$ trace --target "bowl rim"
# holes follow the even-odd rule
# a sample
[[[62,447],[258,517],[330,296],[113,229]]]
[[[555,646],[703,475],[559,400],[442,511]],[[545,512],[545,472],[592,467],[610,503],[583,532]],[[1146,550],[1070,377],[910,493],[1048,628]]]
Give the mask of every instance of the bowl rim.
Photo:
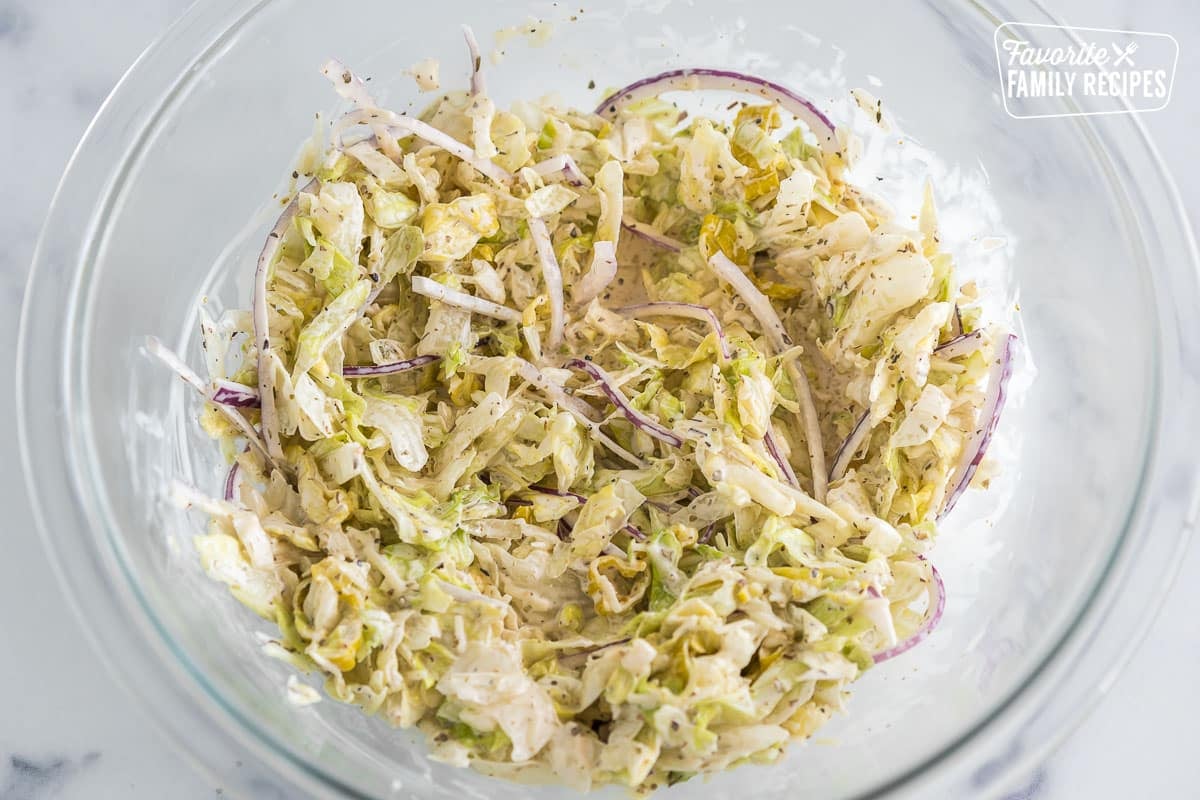
[[[35,251],[21,314],[16,387],[20,455],[36,526],[67,597],[93,646],[119,683],[148,702],[152,716],[204,770],[230,784],[230,770],[211,771],[243,757],[247,745],[276,779],[311,792],[366,797],[361,791],[299,756],[218,692],[183,654],[134,581],[91,466],[77,455],[90,447],[86,415],[71,413],[80,407],[76,335],[88,321],[70,312],[86,294],[88,274],[126,165],[147,142],[162,112],[233,36],[274,0],[222,0],[194,5],[135,60],[103,104],[71,158],[53,198]],[[875,798],[928,788],[930,779],[991,792],[1057,744],[1105,692],[1148,628],[1128,623],[1158,611],[1200,509],[1198,470],[1183,446],[1198,429],[1185,416],[1200,396],[1196,335],[1200,326],[1186,315],[1200,300],[1200,258],[1179,193],[1137,114],[1084,123],[1109,161],[1114,188],[1144,201],[1129,208],[1144,246],[1177,253],[1179,262],[1163,260],[1165,276],[1153,275],[1160,314],[1156,358],[1169,366],[1158,370],[1142,480],[1120,538],[1079,613],[1021,687],[1015,689],[953,742],[858,798]],[[138,132],[115,159],[97,156],[114,126]],[[1121,589],[1136,578],[1157,589],[1139,595],[1145,602],[1117,607]],[[1162,538],[1177,534],[1151,557],[1129,558],[1157,530]],[[1085,667],[1090,653],[1092,679],[1067,702],[1064,686]],[[52,496],[50,477],[70,476],[74,504]],[[1163,484],[1182,470],[1188,475],[1178,498],[1148,490]],[[1059,22],[1035,0],[1017,0],[1049,22]],[[962,5],[1000,24],[1003,20],[978,3],[965,0]],[[1117,642],[1111,632],[1122,626],[1100,624],[1119,615],[1128,624]],[[1040,722],[1046,729],[1033,747],[1024,742]],[[38,347],[63,340],[65,357]],[[138,92],[151,92],[155,103],[133,102]],[[199,49],[178,46],[196,35],[204,45]],[[97,619],[127,624],[103,626],[88,623]],[[160,60],[179,67],[154,70]],[[1093,656],[1097,646],[1107,651],[1105,659]],[[1047,713],[1046,697],[1059,706]],[[253,781],[254,769],[238,776]],[[139,656],[149,648],[158,659]]]

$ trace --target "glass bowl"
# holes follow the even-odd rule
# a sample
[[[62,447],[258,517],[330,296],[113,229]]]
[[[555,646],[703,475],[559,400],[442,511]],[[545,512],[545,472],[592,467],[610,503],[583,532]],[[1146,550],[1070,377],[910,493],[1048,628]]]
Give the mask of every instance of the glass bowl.
[[[262,656],[255,633],[269,629],[203,576],[188,540],[203,523],[163,502],[164,487],[175,476],[217,493],[225,465],[194,423],[197,402],[141,351],[145,335],[156,334],[200,366],[195,326],[198,297],[229,307],[246,305],[254,255],[279,203],[268,203],[318,110],[333,110],[332,93],[315,68],[329,55],[356,66],[393,107],[421,102],[405,68],[428,55],[439,59],[447,86],[466,81],[459,23],[470,22],[490,49],[492,31],[511,25],[489,79],[500,103],[553,91],[570,104],[593,104],[603,88],[679,65],[743,68],[791,85],[851,122],[846,88],[871,85],[905,134],[883,159],[867,133],[879,186],[903,210],[924,173],[935,177],[948,234],[964,270],[994,290],[1022,336],[1021,392],[1003,420],[993,492],[972,495],[949,518],[934,556],[948,585],[948,612],[935,636],[855,683],[847,712],[773,766],[749,767],[664,792],[677,797],[963,797],[989,794],[1042,757],[1107,687],[1150,623],[1195,516],[1199,351],[1196,252],[1174,188],[1136,116],[1011,120],[998,99],[992,34],[1000,20],[1053,21],[1032,2],[827,3],[798,10],[794,3],[720,0],[492,4],[447,0],[431,5],[365,0],[345,9],[294,0],[222,0],[195,5],[125,76],[90,128],[62,181],[40,242],[24,308],[18,382],[22,456],[41,534],[91,637],[116,674],[190,754],[231,790],[251,796],[498,798],[565,796],[558,788],[517,787],[430,762],[415,737],[332,701],[299,710],[284,701],[285,667]]]

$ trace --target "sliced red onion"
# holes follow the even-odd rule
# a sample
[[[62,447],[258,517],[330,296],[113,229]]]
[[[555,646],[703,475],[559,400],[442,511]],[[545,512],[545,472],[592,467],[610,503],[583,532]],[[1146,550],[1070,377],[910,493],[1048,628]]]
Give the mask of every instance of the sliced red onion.
[[[525,380],[536,386],[544,393],[557,405],[568,411],[580,421],[590,428],[598,425],[599,415],[592,407],[582,400],[567,393],[563,387],[545,375],[531,363],[523,360],[518,366],[518,374]]]
[[[609,241],[595,241],[593,245],[593,257],[589,269],[583,276],[576,287],[572,297],[576,305],[586,305],[602,293],[611,283],[618,271],[618,265],[614,243]]]
[[[173,351],[168,348],[156,337],[148,336],[145,341],[145,346],[148,353],[158,359],[198,392],[208,400],[209,390],[207,385],[201,377],[194,371]]]
[[[633,318],[644,318],[660,316],[672,316],[688,318],[704,322],[708,324],[716,336],[723,362],[730,360],[733,354],[718,317],[710,308],[698,304],[658,301],[628,306],[618,309],[617,313]]]
[[[378,109],[361,109],[345,115],[339,123],[335,141],[340,148],[343,144],[341,133],[345,128],[360,124],[396,132],[403,136],[414,135],[442,149],[469,164],[482,174],[500,184],[509,184],[513,178],[512,174],[490,160],[479,156],[474,149],[432,126],[415,118],[396,114],[392,112]]]
[[[835,481],[844,476],[855,455],[864,441],[869,435],[872,429],[868,422],[870,414],[869,410],[864,412],[852,429],[850,433],[839,447],[834,456],[833,463],[829,476],[829,481]]]
[[[697,542],[701,544],[707,544],[713,537],[715,533],[717,522],[713,522],[708,524],[698,537]]]
[[[723,253],[718,251],[711,256],[708,261],[710,267],[720,278],[731,286],[734,291],[744,302],[762,327],[765,334],[778,354],[792,346],[792,341],[768,297],[760,291],[735,263]]]
[[[161,361],[192,387],[207,401],[213,401],[208,386],[186,363],[154,336],[148,336],[145,341],[146,351]],[[277,466],[276,461],[271,457],[260,433],[237,409],[220,403],[215,403],[215,408],[227,418],[241,433],[249,445],[259,450],[271,466]]]
[[[801,420],[804,426],[804,433],[806,444],[809,450],[813,484],[813,498],[824,504],[827,490],[827,470],[824,451],[824,445],[819,420],[807,375],[794,359],[785,359],[784,370],[793,388],[801,408]]]
[[[555,496],[574,499],[582,505],[589,501],[586,496],[574,492],[535,485],[530,485],[530,490],[540,493]],[[647,538],[637,527],[631,524],[625,524],[622,529],[632,538],[643,541]],[[566,523],[560,518],[559,523],[560,538],[569,539],[571,528],[567,527],[567,536],[562,536],[562,526]]]
[[[734,292],[744,301],[763,329],[765,334],[777,353],[782,353],[792,346],[792,341],[770,301],[741,270],[742,269],[719,250],[709,258],[708,263],[715,273],[733,288]],[[824,502],[827,480],[824,451],[819,421],[807,377],[794,360],[785,360],[784,368],[800,403],[807,447],[809,451],[813,478],[813,497],[820,502]]]
[[[1007,384],[1012,375],[1014,349],[1016,337],[1007,333],[1000,341],[998,350],[991,368],[983,404],[980,410],[976,428],[968,438],[963,449],[963,455],[949,483],[952,488],[949,492],[941,510],[938,515],[939,519],[950,513],[960,496],[965,492],[984,457],[1002,413],[1006,397]]]
[[[321,67],[321,72],[333,85],[337,93],[358,108],[377,108],[378,104],[369,91],[363,81],[341,62],[335,59],[330,59]]]
[[[272,371],[269,359],[271,350],[268,307],[267,300],[269,274],[283,235],[298,211],[300,193],[310,193],[321,184],[314,178],[298,191],[277,220],[260,252],[257,262],[253,290],[253,328],[257,359],[258,385],[260,399],[262,438],[265,442],[267,454],[274,460],[282,460],[283,454],[279,442],[274,395],[271,377]]]
[[[972,353],[980,348],[984,341],[983,331],[976,331],[969,334],[960,334],[934,349],[933,353],[944,359],[951,359]]]
[[[906,652],[925,640],[938,625],[943,615],[946,603],[945,586],[938,570],[931,563],[931,586],[929,607],[926,612],[926,618],[918,630],[910,637],[890,648],[874,655],[873,659],[876,664],[882,663]]]
[[[429,355],[424,355],[408,359],[376,365],[344,366],[342,372],[344,377],[365,377],[389,375],[408,371],[429,365],[441,360],[439,356]]]
[[[675,252],[679,252],[687,245],[659,232],[650,225],[638,221],[626,215],[622,220],[622,226],[637,236],[665,249]]]
[[[608,373],[593,362],[576,358],[566,362],[565,367],[585,372],[597,382],[605,395],[631,424],[649,435],[675,447],[682,447],[683,439],[631,405]]]
[[[376,137],[372,137],[344,147],[344,152],[359,162],[375,177],[387,185],[395,185],[405,182],[406,176],[402,169],[390,158],[381,151]]]
[[[610,120],[624,107],[632,103],[670,91],[729,91],[757,96],[776,103],[804,123],[815,135],[823,152],[832,156],[839,152],[835,126],[830,119],[810,101],[789,89],[766,79],[735,71],[706,68],[688,68],[664,72],[635,82],[614,93],[600,103],[595,113]]]
[[[331,60],[323,66],[321,73],[330,80],[338,94],[360,110],[378,109],[378,101],[371,95],[364,82],[340,61]],[[372,132],[370,136],[362,140],[382,152],[385,157],[394,161],[399,161],[403,155],[394,137],[377,123],[371,126]]]
[[[260,396],[254,388],[226,379],[214,379],[209,392],[209,397],[213,402],[223,405],[242,408],[260,408]]]
[[[373,148],[381,158],[389,159],[395,164],[401,163],[404,155],[395,136],[382,125],[376,124],[372,129],[342,133],[336,125],[331,141],[336,148],[357,160],[365,166],[366,148]],[[373,158],[375,168],[382,166],[382,162]],[[329,159],[336,159],[336,155],[329,155],[325,164],[330,164]],[[392,183],[386,179],[383,183]]]
[[[223,499],[228,502],[234,502],[235,500],[237,478],[239,471],[239,464],[235,461],[231,466],[227,474],[224,484]]]
[[[462,29],[471,61],[470,92],[471,96],[486,94],[486,84],[482,69],[482,61],[480,49],[471,26],[463,24]]]
[[[572,414],[591,434],[595,438],[611,451],[629,463],[640,468],[646,468],[647,462],[623,448],[600,429],[600,423],[592,418],[593,410],[587,403],[568,394],[563,387],[548,378],[530,362],[521,360],[518,366],[518,373],[523,379],[536,386],[558,406]]]
[[[529,227],[540,261],[544,280],[549,297],[551,314],[548,346],[553,349],[557,348],[562,344],[565,322],[563,277],[559,263],[554,253],[550,233],[544,221],[539,217],[532,217],[529,221]]]
[[[424,276],[414,275],[411,279],[412,290],[417,294],[440,301],[452,306],[507,322],[520,323],[522,316],[515,310],[461,291],[452,289]]]
[[[776,441],[774,432],[770,427],[764,432],[763,441],[768,452],[779,468],[785,481],[794,487],[799,488],[800,485],[797,477],[791,465],[783,455]]]
[[[562,175],[568,184],[575,186],[584,186],[589,183],[588,179],[570,154],[561,154],[540,162],[532,166],[532,170],[544,178],[548,178],[555,175]]]

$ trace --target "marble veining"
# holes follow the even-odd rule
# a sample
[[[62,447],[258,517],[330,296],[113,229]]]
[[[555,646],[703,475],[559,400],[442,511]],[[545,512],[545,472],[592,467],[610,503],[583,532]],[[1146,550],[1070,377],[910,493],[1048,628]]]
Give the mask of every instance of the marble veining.
[[[1002,800],[1037,800],[1041,798],[1050,796],[1042,791],[1046,776],[1045,768],[1038,768],[1023,787],[1004,796]]]
[[[4,576],[0,580],[0,764],[0,800],[75,800],[110,797],[185,800],[220,797],[225,789],[198,771],[149,724],[134,701],[116,687],[87,645],[62,596],[34,531],[15,454],[13,391],[0,392],[0,471]],[[0,374],[13,375],[18,309],[37,232],[61,170],[102,98],[143,48],[186,8],[188,0],[0,0],[0,149],[6,158],[0,233]],[[1012,787],[1003,800],[1057,800],[1195,796],[1197,771],[1190,717],[1200,705],[1200,684],[1193,673],[1200,660],[1200,633],[1190,611],[1200,605],[1200,548],[1192,548],[1162,616],[1108,698],[1050,760]],[[1146,122],[1177,178],[1195,220],[1200,204],[1200,177],[1193,159],[1192,133],[1200,127],[1195,80],[1200,71],[1200,8],[1191,0],[1045,0],[1073,25],[1165,31],[1181,43],[1175,99],[1167,110],[1146,116]],[[280,788],[264,784],[256,788],[256,797],[284,797]]]
[[[4,784],[0,786],[0,800],[35,800],[51,797],[79,773],[83,772],[101,756],[96,752],[90,752],[77,759],[59,757],[48,760],[36,761],[17,755],[9,756],[8,773]]]
[[[28,39],[30,24],[29,16],[25,8],[19,5],[5,5],[0,8],[0,42],[3,46],[18,48],[24,45]]]

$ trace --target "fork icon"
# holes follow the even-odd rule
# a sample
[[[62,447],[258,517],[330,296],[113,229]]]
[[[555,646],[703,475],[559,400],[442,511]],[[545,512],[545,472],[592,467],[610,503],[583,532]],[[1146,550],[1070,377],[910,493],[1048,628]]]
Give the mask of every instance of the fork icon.
[[[1138,48],[1137,42],[1131,42],[1127,47],[1123,49],[1115,43],[1111,44],[1116,57],[1112,65],[1114,68],[1119,66],[1126,62],[1131,66],[1136,66],[1132,58],[1132,54],[1136,52]]]

